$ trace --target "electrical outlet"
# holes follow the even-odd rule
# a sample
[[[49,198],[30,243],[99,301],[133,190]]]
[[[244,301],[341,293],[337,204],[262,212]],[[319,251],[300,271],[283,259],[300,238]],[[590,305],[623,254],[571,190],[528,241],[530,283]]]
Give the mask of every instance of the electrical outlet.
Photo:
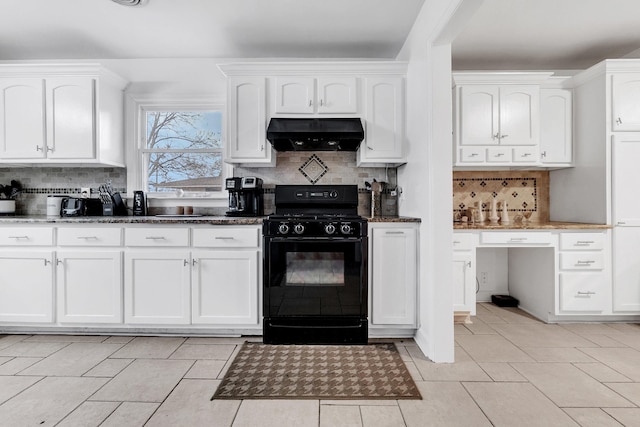
[[[81,188],[81,197],[84,198],[90,198],[91,193],[91,189],[88,187],[86,187]]]
[[[481,272],[480,275],[480,283],[483,285],[487,285],[488,283],[488,276],[489,276],[488,272]]]

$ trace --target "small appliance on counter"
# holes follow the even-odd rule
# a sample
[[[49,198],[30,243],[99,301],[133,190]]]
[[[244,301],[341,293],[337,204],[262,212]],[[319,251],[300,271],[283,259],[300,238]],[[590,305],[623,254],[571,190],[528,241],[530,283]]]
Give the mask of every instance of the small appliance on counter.
[[[47,195],[46,210],[47,217],[59,217],[61,214],[61,208],[63,199],[69,196],[63,195]]]
[[[264,194],[262,186],[262,179],[255,177],[232,177],[225,180],[225,188],[229,193],[229,200],[227,216],[262,216],[264,213]]]
[[[147,216],[147,210],[146,199],[143,191],[134,191],[133,198],[133,216]]]

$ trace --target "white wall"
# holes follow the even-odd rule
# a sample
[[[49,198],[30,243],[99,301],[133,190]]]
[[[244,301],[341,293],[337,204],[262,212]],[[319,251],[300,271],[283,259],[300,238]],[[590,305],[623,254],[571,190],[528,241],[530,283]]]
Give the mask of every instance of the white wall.
[[[481,5],[481,0],[427,0],[424,5],[404,46],[397,59],[409,62],[407,77],[407,123],[408,157],[411,161],[398,169],[398,180],[403,189],[400,214],[421,217],[419,262],[420,266],[420,325],[415,338],[424,354],[435,362],[454,362],[452,271],[452,222],[451,218],[452,142],[451,53],[450,42],[473,12]]]

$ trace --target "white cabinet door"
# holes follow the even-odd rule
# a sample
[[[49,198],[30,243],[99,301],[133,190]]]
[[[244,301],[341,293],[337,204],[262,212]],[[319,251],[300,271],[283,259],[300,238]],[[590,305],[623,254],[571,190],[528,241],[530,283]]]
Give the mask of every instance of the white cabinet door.
[[[0,253],[0,322],[53,323],[53,288],[52,251],[37,251],[21,252],[14,250],[8,251],[3,249]]]
[[[540,89],[540,150],[541,162],[546,165],[561,164],[570,164],[572,161],[572,125],[573,121],[572,106],[572,91],[564,89]]]
[[[304,113],[309,114],[314,113],[316,100],[315,93],[315,79],[312,77],[290,77],[277,77],[275,80],[275,101],[274,112],[278,114],[283,113]]]
[[[202,251],[193,251],[192,316],[192,323],[197,324],[238,325],[257,325],[259,321],[258,292],[258,263],[259,253],[257,249],[224,251],[218,250]]]
[[[404,90],[403,77],[372,77],[366,79],[365,84],[366,103],[365,118],[365,140],[358,149],[358,166],[364,166],[368,163],[386,163],[403,162],[404,120]]]
[[[626,73],[622,74],[616,74],[612,76],[612,101],[611,105],[612,117],[611,119],[613,131],[640,131],[640,73]]]
[[[499,137],[501,145],[538,145],[539,141],[539,116],[540,112],[539,97],[539,86],[535,85],[505,85],[500,87],[499,120]]]
[[[66,77],[64,78],[47,78],[46,83],[47,125],[47,157],[51,159],[96,159],[96,133],[95,80],[91,78],[84,78]]]
[[[416,327],[417,285],[417,229],[406,227],[371,227],[370,239],[371,249],[370,255],[371,275],[370,279],[371,287],[371,325],[398,325]]]
[[[640,133],[614,134],[612,146],[612,206],[613,224],[625,226],[640,226],[640,198],[636,196],[637,192],[638,161],[640,158]]]
[[[189,324],[191,320],[190,275],[190,259],[188,250],[165,251],[161,250],[136,251],[130,250],[125,253],[124,301],[125,315],[125,323],[134,324]]]
[[[57,286],[57,318],[60,323],[122,323],[122,253],[118,250],[96,251],[87,250],[79,251],[63,250],[57,252],[56,268]]]
[[[458,141],[460,146],[473,145],[496,145],[500,142],[498,136],[500,131],[499,126],[499,87],[494,85],[472,85],[460,87],[458,93],[458,115],[457,119]]]
[[[453,286],[453,302],[454,300],[453,310],[467,312],[475,315],[475,268],[473,265],[473,251],[454,251],[453,256],[453,276],[452,280]]]
[[[0,159],[15,159],[44,158],[46,154],[45,130],[44,79],[38,78],[0,78]]]
[[[323,114],[327,113],[338,114],[344,113],[348,114],[357,113],[358,102],[357,77],[321,77],[317,79],[317,109],[318,113]]]
[[[266,80],[262,77],[229,77],[228,82],[228,125],[225,161],[231,163],[255,163],[272,165],[272,150],[266,139]]]
[[[613,312],[640,313],[640,257],[638,254],[638,242],[640,242],[640,227],[615,227],[613,233]]]

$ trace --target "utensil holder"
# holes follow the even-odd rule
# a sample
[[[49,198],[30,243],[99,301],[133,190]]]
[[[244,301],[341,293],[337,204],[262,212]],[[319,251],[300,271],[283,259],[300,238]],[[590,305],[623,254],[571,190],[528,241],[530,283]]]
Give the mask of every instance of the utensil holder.
[[[382,206],[381,204],[382,200],[381,193],[377,192],[372,192],[371,195],[371,217],[373,218],[382,216]]]

